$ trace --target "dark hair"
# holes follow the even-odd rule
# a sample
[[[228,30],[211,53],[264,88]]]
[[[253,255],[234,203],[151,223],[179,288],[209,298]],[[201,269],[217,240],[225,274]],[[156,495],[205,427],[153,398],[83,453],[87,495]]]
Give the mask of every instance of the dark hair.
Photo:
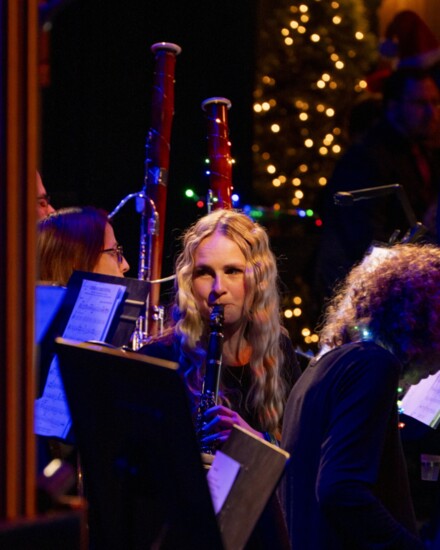
[[[91,207],[69,208],[61,209],[45,218],[38,223],[37,249],[39,264],[39,279],[43,281],[50,281],[65,285],[74,270],[93,271],[104,245],[105,229],[108,222],[108,216],[105,211]]]
[[[321,331],[321,345],[330,347],[370,338],[393,352],[403,363],[408,363],[417,358],[431,354],[440,354],[440,249],[435,245],[399,244],[387,249],[381,250],[366,255],[362,262],[353,268],[327,307],[324,326]]]

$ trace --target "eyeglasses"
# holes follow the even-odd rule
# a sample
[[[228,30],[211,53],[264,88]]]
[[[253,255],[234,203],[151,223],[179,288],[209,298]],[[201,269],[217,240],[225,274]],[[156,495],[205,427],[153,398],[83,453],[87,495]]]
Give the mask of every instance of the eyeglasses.
[[[37,196],[37,201],[38,205],[42,208],[47,208],[51,203],[51,199],[49,195],[48,194],[45,194]]]
[[[122,263],[124,259],[123,251],[123,247],[120,245],[116,245],[115,247],[107,249],[104,249],[99,252],[103,253],[107,253],[110,254],[115,257],[116,257],[119,264],[123,264]]]

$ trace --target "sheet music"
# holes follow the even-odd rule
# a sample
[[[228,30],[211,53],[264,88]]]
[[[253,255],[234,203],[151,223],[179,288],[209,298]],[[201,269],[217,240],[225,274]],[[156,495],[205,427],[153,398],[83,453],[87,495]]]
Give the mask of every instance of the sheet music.
[[[99,340],[104,341],[112,322],[115,313],[124,296],[126,286],[87,280],[83,280],[76,302],[63,334],[63,337],[78,341]],[[51,363],[42,397],[35,401],[35,433],[39,435],[66,438],[71,426],[71,420],[59,369],[57,357]]]
[[[233,485],[241,466],[238,462],[220,451],[217,451],[213,462],[207,474],[207,479],[214,507],[215,513],[219,513]]]
[[[405,395],[402,400],[402,408],[404,413],[435,429],[440,423],[440,371],[422,380],[416,385],[411,386]]]

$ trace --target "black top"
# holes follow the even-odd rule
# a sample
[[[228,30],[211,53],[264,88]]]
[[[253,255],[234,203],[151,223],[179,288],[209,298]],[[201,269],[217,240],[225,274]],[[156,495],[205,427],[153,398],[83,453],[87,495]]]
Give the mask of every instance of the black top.
[[[297,550],[354,549],[423,549],[417,536],[406,471],[398,427],[397,390],[401,365],[392,354],[371,342],[345,344],[327,353],[315,364],[308,367],[290,394],[284,416],[282,447],[292,455],[282,480],[280,492],[293,547]]]
[[[251,385],[251,373],[249,363],[241,367],[233,366],[229,366],[223,363],[221,371],[221,384],[224,389],[224,393],[231,402],[231,408],[235,411],[253,428],[258,431],[264,431],[259,422],[255,412],[246,407],[245,401]],[[183,376],[190,366],[181,356],[180,351],[180,346],[177,338],[170,338],[163,341],[158,341],[140,348],[139,352],[143,354],[168,360],[178,362]],[[280,340],[280,345],[284,355],[284,362],[282,366],[281,372],[287,383],[289,391],[301,375],[301,371],[299,365],[293,346],[288,336],[282,334]],[[196,408],[198,403],[193,403]]]

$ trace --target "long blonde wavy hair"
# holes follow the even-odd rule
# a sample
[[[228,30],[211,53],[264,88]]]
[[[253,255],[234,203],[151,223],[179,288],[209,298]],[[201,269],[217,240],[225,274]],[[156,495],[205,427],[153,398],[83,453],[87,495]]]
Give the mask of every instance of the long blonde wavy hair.
[[[366,339],[375,341],[391,351],[404,365],[430,354],[438,354],[440,350],[440,250],[437,246],[425,244],[397,244],[390,248],[369,255],[351,271],[328,306],[320,336],[321,345],[331,348],[345,343]]]
[[[280,348],[280,337],[281,327],[279,310],[278,277],[275,255],[271,251],[266,231],[244,214],[234,210],[216,210],[197,221],[183,236],[183,244],[182,251],[176,260],[176,292],[174,309],[175,333],[180,340],[182,353],[191,365],[187,373],[188,386],[194,394],[200,394],[204,371],[204,361],[208,327],[202,318],[197,307],[193,292],[194,255],[200,243],[215,232],[219,232],[236,243],[246,259],[245,280],[246,295],[244,312],[247,322],[244,335],[247,343],[251,349],[250,365],[252,381],[250,391],[246,399],[246,406],[254,409],[263,428],[268,431],[275,430],[278,426],[282,415],[286,391],[284,379],[281,375],[281,366],[283,362],[283,354]],[[227,398],[223,395],[223,402],[227,402]]]

